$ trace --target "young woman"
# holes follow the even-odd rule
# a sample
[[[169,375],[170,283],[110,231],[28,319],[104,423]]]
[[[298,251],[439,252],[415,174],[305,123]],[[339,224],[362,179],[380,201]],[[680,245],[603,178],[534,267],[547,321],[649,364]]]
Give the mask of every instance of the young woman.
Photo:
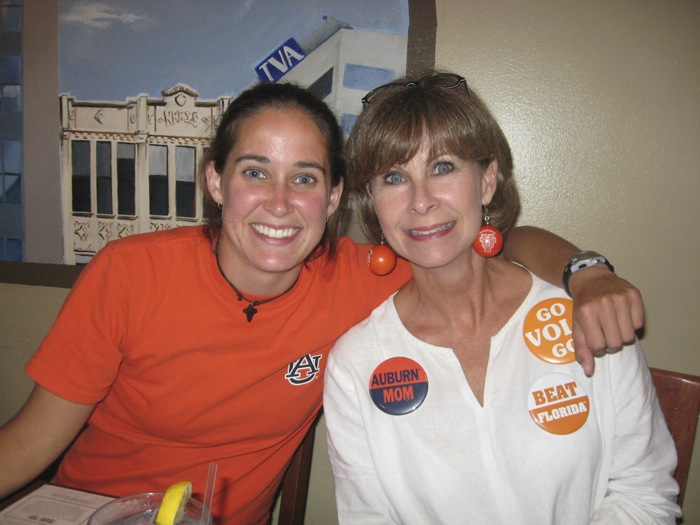
[[[23,410],[0,431],[0,494],[6,494],[35,477],[79,435],[62,462],[56,483],[116,496],[163,489],[175,481],[190,480],[201,498],[210,461],[219,463],[213,514],[223,523],[266,523],[284,469],[321,407],[322,385],[327,355],[335,340],[410,278],[409,266],[402,261],[389,276],[379,277],[367,270],[367,247],[338,237],[346,204],[341,131],[331,110],[304,89],[288,84],[255,86],[235,99],[224,115],[202,165],[201,176],[209,202],[209,225],[129,237],[109,244],[86,266],[51,330],[26,369],[37,385]],[[619,317],[627,319],[642,307],[635,289],[606,270],[605,283],[592,297],[586,290],[580,305],[595,310],[610,297],[626,297]],[[599,336],[610,318],[619,336],[625,329],[614,316],[593,314],[589,339]],[[564,256],[545,270],[556,280],[573,248],[562,240],[553,244]],[[615,336],[605,336],[599,347],[616,347]],[[578,280],[601,281],[595,269]],[[607,286],[620,287],[609,294]]]
[[[571,302],[563,290],[544,282],[524,268],[494,255],[491,241],[498,237],[485,223],[506,232],[514,225],[519,207],[508,143],[493,116],[461,76],[439,73],[421,79],[389,84],[369,94],[348,141],[349,170],[360,198],[360,209],[367,236],[376,241],[383,237],[397,253],[409,261],[414,278],[339,340],[329,357],[323,398],[340,524],[503,524],[676,523],[675,449],[663,417],[641,349],[636,342],[623,351],[598,360],[594,376],[587,376],[571,355]]]

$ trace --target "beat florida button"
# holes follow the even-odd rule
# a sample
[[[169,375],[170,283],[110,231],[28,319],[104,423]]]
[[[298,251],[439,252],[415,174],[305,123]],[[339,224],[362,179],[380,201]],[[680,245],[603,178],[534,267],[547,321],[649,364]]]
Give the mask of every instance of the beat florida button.
[[[551,433],[562,435],[573,433],[583,426],[587,419],[590,409],[590,400],[582,385],[569,375],[561,373],[552,373],[544,376],[533,383],[528,394],[528,409],[533,420],[543,429]]]
[[[382,362],[372,373],[369,383],[369,391],[372,400],[378,408],[388,414],[395,415],[404,415],[414,411],[420,406],[426,397],[428,389],[428,380],[427,375],[421,365],[409,358],[403,357],[394,357]]]

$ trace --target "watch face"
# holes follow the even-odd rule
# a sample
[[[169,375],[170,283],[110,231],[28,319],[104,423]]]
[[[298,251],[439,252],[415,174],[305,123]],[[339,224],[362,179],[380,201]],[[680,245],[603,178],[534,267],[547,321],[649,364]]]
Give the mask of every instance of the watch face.
[[[600,263],[604,263],[603,257],[596,257],[592,258],[587,258],[580,261],[571,266],[571,272],[574,273],[582,269],[591,267],[596,265]]]
[[[600,263],[606,265],[610,271],[614,273],[614,268],[606,258],[596,252],[590,251],[585,251],[572,256],[564,270],[563,279],[563,285],[564,289],[569,296],[571,296],[568,285],[571,275],[580,270],[594,266]]]
[[[570,264],[575,264],[581,261],[589,259],[595,259],[600,262],[603,262],[605,259],[601,255],[596,252],[592,251],[584,251],[586,252],[581,252],[573,256],[570,260]]]

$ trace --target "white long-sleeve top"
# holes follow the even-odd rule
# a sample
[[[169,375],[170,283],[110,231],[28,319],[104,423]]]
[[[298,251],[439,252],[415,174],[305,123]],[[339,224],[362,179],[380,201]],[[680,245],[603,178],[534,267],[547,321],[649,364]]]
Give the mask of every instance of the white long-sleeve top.
[[[676,463],[675,449],[664,420],[641,348],[636,344],[597,360],[593,378],[586,377],[578,363],[553,364],[536,357],[525,341],[542,342],[543,335],[557,335],[555,326],[525,333],[524,320],[545,299],[565,296],[562,290],[533,277],[533,285],[527,297],[506,325],[492,338],[482,406],[477,401],[452,350],[427,344],[408,332],[399,319],[392,297],[338,341],[330,356],[325,378],[324,406],[340,524],[551,524],[627,524],[674,523],[681,510],[674,502],[678,488],[672,476]],[[370,395],[370,382],[391,376],[373,373],[392,357],[406,357],[415,361],[427,376],[428,392],[419,408],[404,415],[394,415],[377,408]],[[551,429],[575,411],[586,420],[578,430],[567,434],[554,434],[536,423],[535,418]],[[535,404],[545,398],[559,406],[569,403],[577,406],[563,410],[553,407],[538,416]],[[574,393],[581,397],[575,404],[564,398]],[[404,374],[393,375],[394,379],[411,379]],[[560,386],[542,388],[553,381]]]

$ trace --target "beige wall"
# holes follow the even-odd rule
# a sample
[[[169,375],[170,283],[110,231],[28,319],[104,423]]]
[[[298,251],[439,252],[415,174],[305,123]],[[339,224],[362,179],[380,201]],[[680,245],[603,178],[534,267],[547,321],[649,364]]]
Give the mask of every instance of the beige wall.
[[[0,426],[9,420],[24,403],[34,384],[24,372],[24,366],[39,345],[51,326],[69,289],[38,286],[30,286],[0,282],[0,359]]]
[[[642,340],[650,365],[700,375],[700,355],[695,337],[700,311],[700,207],[700,3],[695,0],[604,1],[544,0],[517,2],[505,0],[437,0],[436,65],[462,73],[491,107],[501,123],[513,149],[524,211],[521,223],[545,227],[586,248],[595,249],[610,257],[619,273],[641,289],[647,310],[646,331]],[[700,445],[697,440],[685,503],[687,524],[700,523]]]

